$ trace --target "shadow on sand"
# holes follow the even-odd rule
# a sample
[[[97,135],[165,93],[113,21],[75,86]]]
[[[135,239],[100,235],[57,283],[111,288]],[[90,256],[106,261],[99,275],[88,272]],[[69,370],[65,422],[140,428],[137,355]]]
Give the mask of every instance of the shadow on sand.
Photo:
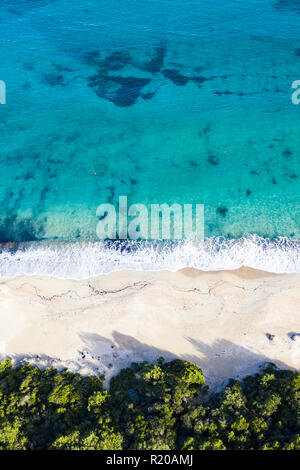
[[[161,356],[168,360],[175,358],[187,360],[196,364],[202,369],[209,385],[213,386],[213,388],[222,386],[231,378],[241,378],[246,375],[256,372],[268,362],[273,362],[280,368],[291,368],[284,363],[279,361],[274,361],[266,356],[237,345],[229,341],[222,339],[215,341],[212,346],[188,337],[185,339],[194,346],[195,354],[174,354],[167,350],[158,348],[142,343],[133,337],[114,331],[112,340],[108,339],[97,334],[81,333],[80,336],[85,346],[85,350],[86,358],[99,360],[111,371],[108,378],[115,374],[117,370],[127,366],[134,362],[154,362]]]
[[[211,346],[187,336],[186,340],[193,345],[195,353],[183,355],[171,353],[170,351],[144,344],[133,337],[114,331],[112,340],[93,333],[81,332],[79,335],[82,341],[82,351],[74,351],[74,359],[66,360],[59,358],[51,358],[45,355],[21,354],[10,356],[16,364],[27,362],[43,368],[52,366],[59,370],[67,368],[74,372],[86,374],[97,373],[106,376],[106,386],[111,378],[121,369],[128,366],[133,362],[154,362],[161,356],[168,360],[179,358],[197,364],[203,371],[208,385],[214,389],[223,387],[231,377],[239,379],[260,370],[267,362],[273,362],[280,368],[291,368],[280,361],[273,361],[268,357],[232,343],[232,342],[222,339],[215,341]]]

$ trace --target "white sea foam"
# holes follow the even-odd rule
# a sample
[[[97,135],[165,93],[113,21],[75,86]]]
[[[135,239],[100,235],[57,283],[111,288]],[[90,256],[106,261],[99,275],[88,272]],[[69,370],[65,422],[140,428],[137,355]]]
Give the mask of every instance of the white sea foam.
[[[0,252],[0,277],[14,277],[20,275],[40,275],[64,278],[83,279],[102,274],[126,269],[139,270],[160,270],[164,269],[174,271],[187,267],[193,267],[204,271],[230,270],[245,266],[277,273],[300,273],[300,240],[293,240],[282,237],[275,240],[266,239],[256,236],[249,236],[239,239],[209,238],[202,242],[181,241],[172,243],[125,241],[84,243],[44,242],[24,243],[13,247],[3,245]]]

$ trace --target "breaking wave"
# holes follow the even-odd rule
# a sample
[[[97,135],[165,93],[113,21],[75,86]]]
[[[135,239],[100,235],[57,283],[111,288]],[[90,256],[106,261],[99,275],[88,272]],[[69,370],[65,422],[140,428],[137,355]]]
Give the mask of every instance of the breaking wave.
[[[187,267],[191,267],[206,271],[231,270],[244,266],[277,273],[300,273],[300,240],[294,240],[283,237],[272,240],[256,236],[249,236],[238,239],[209,238],[201,242],[186,241],[166,242],[135,241],[127,240],[122,241],[85,243],[74,242],[38,242],[1,245],[0,256],[0,277],[15,277],[21,275],[36,275],[51,276],[61,278],[82,279],[125,269],[154,271],[163,269],[173,271]]]

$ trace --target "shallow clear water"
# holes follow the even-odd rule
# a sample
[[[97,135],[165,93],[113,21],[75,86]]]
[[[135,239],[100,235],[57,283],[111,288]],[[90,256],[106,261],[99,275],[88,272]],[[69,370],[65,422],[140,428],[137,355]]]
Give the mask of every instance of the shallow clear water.
[[[0,242],[63,241],[94,241],[96,237],[96,206],[106,202],[117,204],[119,195],[127,195],[130,203],[197,203],[205,205],[205,237],[222,236],[235,239],[252,234],[271,239],[282,236],[298,240],[300,236],[300,203],[299,192],[300,170],[300,107],[291,103],[291,83],[300,78],[300,3],[295,0],[187,0],[183,2],[167,0],[20,0],[2,0],[0,5],[1,65],[0,79],[7,84],[7,105],[0,105],[1,129],[0,164]]]

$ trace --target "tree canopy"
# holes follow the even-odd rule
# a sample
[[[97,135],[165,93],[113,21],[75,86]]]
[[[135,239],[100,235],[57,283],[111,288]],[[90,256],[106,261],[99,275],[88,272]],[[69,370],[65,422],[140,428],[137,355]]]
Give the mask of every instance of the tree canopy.
[[[42,370],[29,364],[15,367],[6,359],[0,363],[0,449],[18,450],[53,449],[113,450],[134,449],[166,450],[181,449],[189,450],[274,449],[300,449],[300,431],[299,427],[300,413],[300,373],[288,370],[279,370],[270,363],[259,373],[246,377],[242,381],[230,380],[225,389],[218,393],[209,393],[201,369],[190,362],[177,359],[167,362],[160,357],[156,364],[134,363],[128,368],[122,370],[111,380],[109,390],[103,388],[103,377],[86,377],[66,371],[59,372],[53,368]]]

